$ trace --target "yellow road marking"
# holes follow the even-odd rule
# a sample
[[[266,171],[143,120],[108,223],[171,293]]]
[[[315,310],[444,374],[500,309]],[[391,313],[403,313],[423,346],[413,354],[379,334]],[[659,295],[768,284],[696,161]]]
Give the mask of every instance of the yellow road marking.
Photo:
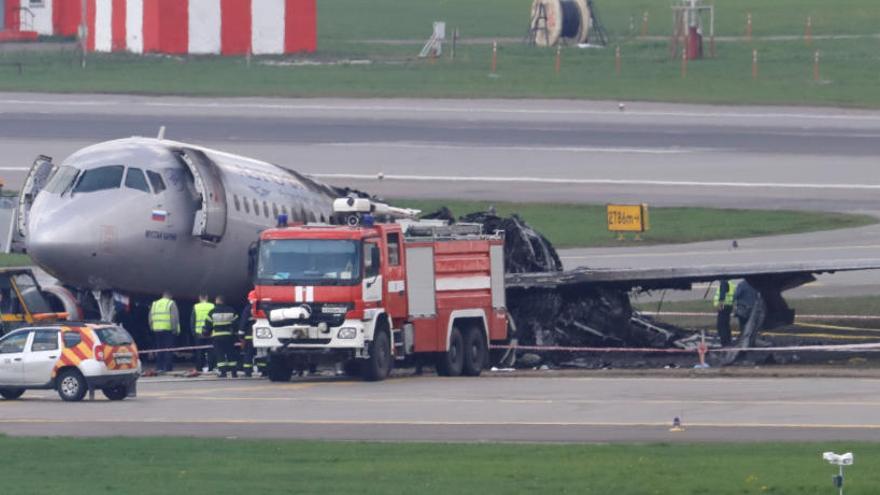
[[[404,426],[533,426],[574,427],[668,427],[670,422],[610,422],[574,421],[570,422],[504,421],[443,421],[421,420],[297,420],[291,419],[269,420],[241,419],[221,419],[217,420],[207,419],[191,420],[147,419],[138,420],[106,419],[81,420],[75,419],[45,419],[24,418],[20,419],[0,419],[0,424],[120,424],[139,423],[200,425],[266,425],[277,424],[310,426],[331,425],[381,425]],[[689,428],[770,428],[801,429],[859,429],[880,430],[880,424],[762,423],[758,422],[744,423],[686,422],[685,426]]]
[[[392,397],[384,398],[350,397],[212,397],[186,397],[164,396],[165,399],[197,400],[206,401],[273,401],[306,402],[373,403],[383,404],[392,403],[432,404],[437,403],[488,403],[537,405],[564,404],[597,405],[617,405],[621,404],[640,405],[731,405],[789,406],[880,407],[880,401],[838,401],[782,400],[775,399],[765,400],[733,400],[703,399],[699,400],[683,399],[545,399],[507,399],[429,398]]]
[[[859,331],[876,332],[880,332],[880,329],[845,326],[832,325],[828,324],[814,323],[810,323],[798,322],[797,325],[807,327],[827,329],[843,330],[850,331]]]

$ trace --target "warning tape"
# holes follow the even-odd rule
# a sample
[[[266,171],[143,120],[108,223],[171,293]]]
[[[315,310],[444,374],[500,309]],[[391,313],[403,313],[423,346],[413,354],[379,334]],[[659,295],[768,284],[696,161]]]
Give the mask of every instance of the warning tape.
[[[794,346],[758,347],[736,347],[714,348],[707,349],[707,352],[719,353],[753,351],[768,352],[870,352],[880,352],[880,342],[876,343]],[[491,345],[489,349],[558,352],[586,352],[609,353],[669,353],[684,354],[697,353],[699,349],[659,348],[629,348],[607,347],[585,347],[510,345]]]
[[[848,315],[826,314],[800,314],[796,317],[800,319],[831,320],[868,320],[866,321],[880,320],[880,315]],[[638,313],[649,316],[680,316],[703,317],[715,317],[718,313],[710,312],[690,312],[642,311]]]
[[[151,354],[165,352],[178,352],[196,350],[209,350],[215,347],[212,345],[203,345],[199,346],[192,346],[180,347],[157,349],[143,350],[139,350],[137,354]],[[234,347],[241,347],[241,342],[236,342]]]

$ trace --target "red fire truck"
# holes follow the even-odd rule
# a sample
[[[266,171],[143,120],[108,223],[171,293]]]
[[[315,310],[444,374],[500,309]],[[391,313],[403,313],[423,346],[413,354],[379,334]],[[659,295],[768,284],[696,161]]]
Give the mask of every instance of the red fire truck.
[[[488,344],[508,340],[508,319],[505,305],[503,233],[482,233],[482,225],[410,220],[418,211],[395,208],[363,198],[341,198],[334,203],[334,224],[311,224],[271,229],[261,233],[255,269],[254,345],[258,353],[267,355],[270,380],[289,381],[294,369],[326,362],[342,363],[347,373],[358,373],[368,380],[383,380],[395,364],[435,364],[439,374],[447,376],[478,376],[488,361]]]

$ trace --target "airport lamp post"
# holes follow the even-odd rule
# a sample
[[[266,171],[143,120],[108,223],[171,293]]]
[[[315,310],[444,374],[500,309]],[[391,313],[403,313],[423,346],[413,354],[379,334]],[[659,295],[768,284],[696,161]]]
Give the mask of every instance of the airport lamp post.
[[[841,455],[833,452],[824,452],[821,457],[832,465],[837,465],[839,469],[838,474],[833,476],[832,478],[834,486],[839,490],[839,495],[843,495],[844,471],[844,466],[849,466],[853,464],[854,460],[853,454],[849,452]]]

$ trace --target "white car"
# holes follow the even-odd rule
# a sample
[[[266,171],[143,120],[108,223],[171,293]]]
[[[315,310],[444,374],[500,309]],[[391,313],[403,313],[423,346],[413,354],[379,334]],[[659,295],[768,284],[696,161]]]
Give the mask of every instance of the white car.
[[[80,401],[91,390],[100,389],[109,400],[119,400],[136,395],[136,383],[141,373],[141,366],[136,345],[130,335],[121,327],[111,324],[65,322],[36,327],[18,329],[0,338],[0,396],[8,400],[18,399],[28,389],[55,389],[64,401]]]

